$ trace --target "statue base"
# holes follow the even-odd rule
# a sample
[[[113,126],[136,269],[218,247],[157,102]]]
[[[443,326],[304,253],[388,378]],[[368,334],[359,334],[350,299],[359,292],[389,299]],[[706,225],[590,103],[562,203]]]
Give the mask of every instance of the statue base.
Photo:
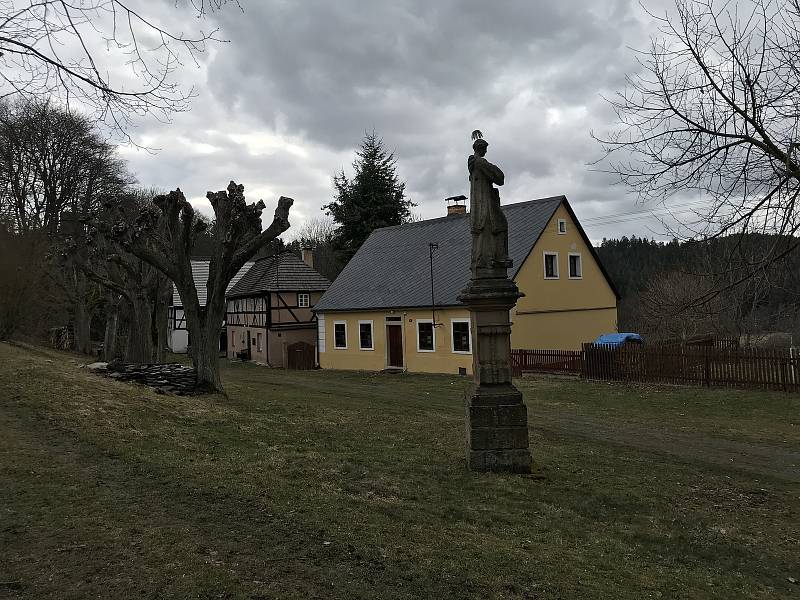
[[[527,409],[521,393],[511,384],[507,386],[473,387],[466,392],[467,466],[471,471],[494,472],[531,473],[532,460],[529,448]]]
[[[474,278],[458,298],[470,308],[475,344],[473,362],[475,382],[466,392],[467,466],[472,471],[530,473],[532,461],[529,446],[527,410],[520,392],[513,386],[510,356],[510,339],[511,327],[509,312],[522,295],[513,281],[505,277]]]

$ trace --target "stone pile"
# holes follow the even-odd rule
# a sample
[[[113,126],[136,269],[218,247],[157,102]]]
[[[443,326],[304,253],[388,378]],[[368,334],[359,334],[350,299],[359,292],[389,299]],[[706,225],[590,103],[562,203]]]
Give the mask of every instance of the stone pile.
[[[194,368],[176,363],[156,364],[132,364],[119,361],[112,361],[108,363],[97,362],[86,366],[90,370],[101,373],[111,378],[124,381],[132,381],[155,389],[156,393],[180,395],[192,395],[202,393],[206,390],[199,389],[196,384],[196,372]]]

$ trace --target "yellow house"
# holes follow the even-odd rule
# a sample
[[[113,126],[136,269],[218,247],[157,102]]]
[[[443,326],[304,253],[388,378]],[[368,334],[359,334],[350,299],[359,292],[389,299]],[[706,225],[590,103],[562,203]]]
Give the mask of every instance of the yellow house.
[[[452,211],[446,217],[375,230],[313,309],[318,319],[318,358],[321,368],[374,370],[401,369],[415,372],[472,373],[472,336],[469,312],[457,299],[468,281],[471,243],[468,214]],[[559,196],[503,206],[509,225],[509,254],[514,263],[509,273],[524,295],[512,311],[512,348],[539,349],[580,349],[582,343],[617,330],[617,293],[565,196]]]

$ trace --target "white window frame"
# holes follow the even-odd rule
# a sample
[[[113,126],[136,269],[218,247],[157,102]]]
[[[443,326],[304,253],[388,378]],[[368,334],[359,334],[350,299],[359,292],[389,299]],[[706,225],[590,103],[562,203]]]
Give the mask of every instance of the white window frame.
[[[345,350],[348,348],[347,341],[348,343],[347,325],[347,321],[333,321],[333,348],[337,350]],[[337,325],[344,325],[345,346],[338,346],[336,342],[336,329]]]
[[[358,323],[359,326],[358,331],[358,335],[359,349],[363,351],[374,351],[374,327],[373,320],[359,320]],[[371,347],[361,347],[361,325],[366,325],[367,323],[370,327],[370,337]]]
[[[432,319],[416,319],[415,327],[416,335],[416,342],[417,352],[424,353],[431,353],[436,351],[436,327],[435,327]],[[420,349],[419,323],[427,323],[431,324],[432,330],[433,345],[433,349]]]
[[[451,336],[451,351],[455,354],[472,354],[471,320],[470,318],[454,318],[450,320],[451,328],[450,326]],[[454,348],[455,337],[453,333],[453,325],[456,323],[467,323],[468,327],[469,351],[457,350]]]
[[[566,223],[566,219],[558,219],[557,224],[557,231],[559,235],[564,235],[567,233],[566,228],[567,230]],[[563,226],[563,231],[562,228],[562,224]]]
[[[559,279],[560,272],[559,265],[559,256],[558,252],[544,251],[543,254],[543,271],[544,279],[549,280],[555,280]],[[547,270],[546,266],[547,262],[547,256],[554,256],[555,258],[554,264],[555,268],[555,276],[547,276]]]
[[[306,308],[310,307],[310,293],[297,293],[298,307],[301,308]]]
[[[326,328],[325,315],[321,313],[317,315],[318,341],[318,352],[321,353],[326,352]]]
[[[571,252],[568,255],[568,278],[574,280],[578,280],[582,279],[583,268],[582,267],[582,257],[581,253]],[[574,256],[578,257],[579,275],[572,277],[571,270],[570,257]]]

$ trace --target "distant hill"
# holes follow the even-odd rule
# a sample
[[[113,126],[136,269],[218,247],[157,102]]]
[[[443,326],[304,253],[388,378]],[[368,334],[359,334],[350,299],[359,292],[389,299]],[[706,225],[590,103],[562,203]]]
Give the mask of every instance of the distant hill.
[[[758,234],[749,234],[742,236],[733,236],[702,242],[673,240],[669,242],[660,242],[637,237],[623,237],[619,239],[604,239],[596,251],[622,296],[619,313],[619,330],[646,332],[653,328],[652,318],[643,310],[642,300],[658,279],[672,273],[671,281],[701,281],[706,285],[723,291],[708,325],[721,333],[740,334],[744,328],[766,331],[788,331],[800,333],[798,314],[800,305],[800,249],[793,252],[786,258],[760,271],[757,280],[726,290],[729,284],[739,279],[765,256],[769,256],[775,247],[781,250],[800,241],[794,237]],[[676,318],[690,318],[685,315]]]

